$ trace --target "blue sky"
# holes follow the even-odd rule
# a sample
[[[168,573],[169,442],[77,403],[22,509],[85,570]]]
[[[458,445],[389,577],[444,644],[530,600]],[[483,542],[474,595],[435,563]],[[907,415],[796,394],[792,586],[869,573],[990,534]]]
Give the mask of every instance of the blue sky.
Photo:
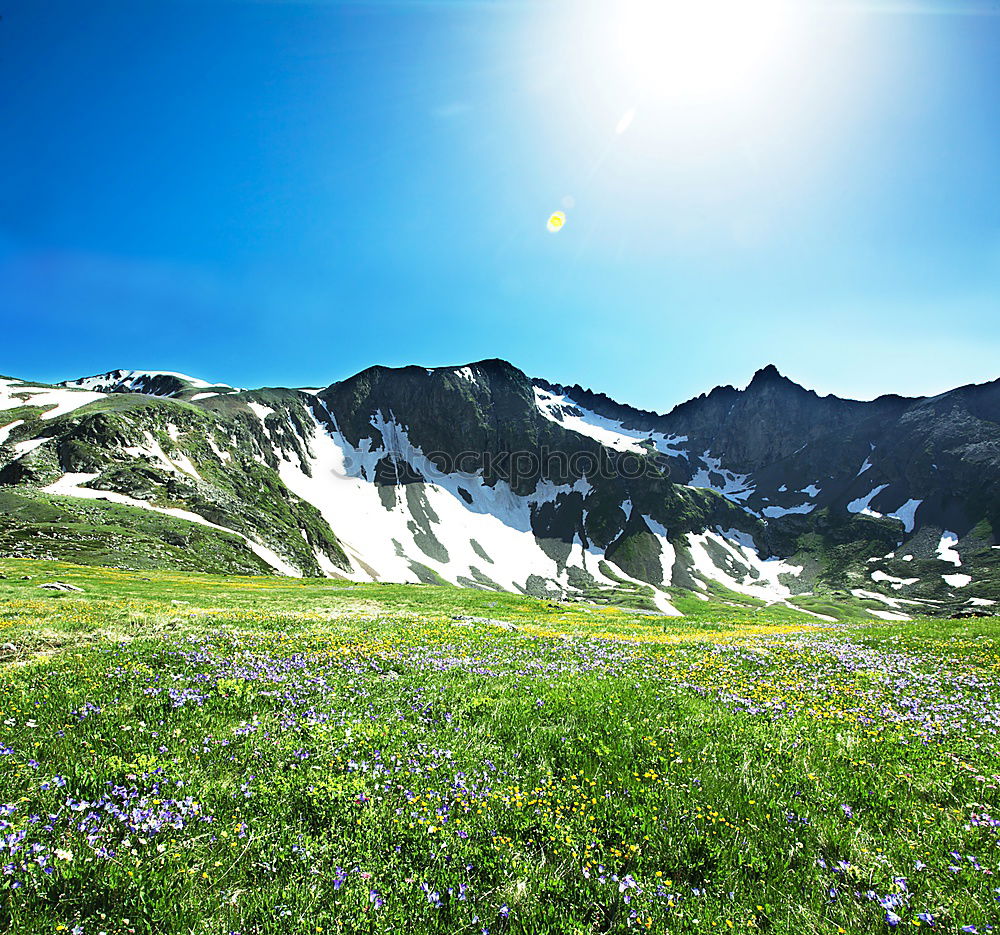
[[[52,381],[122,367],[178,370],[236,385],[323,385],[374,363],[442,365],[499,356],[552,381],[582,383],[637,405],[661,410],[720,383],[743,384],[767,362],[816,390],[867,399],[882,392],[925,394],[1000,376],[1000,22],[990,3],[803,2],[767,56],[767,66],[706,94],[690,75],[631,72],[632,50],[611,49],[613,2],[388,2],[7,0],[0,31],[0,372]],[[548,233],[545,219],[562,207],[568,220],[558,234]]]

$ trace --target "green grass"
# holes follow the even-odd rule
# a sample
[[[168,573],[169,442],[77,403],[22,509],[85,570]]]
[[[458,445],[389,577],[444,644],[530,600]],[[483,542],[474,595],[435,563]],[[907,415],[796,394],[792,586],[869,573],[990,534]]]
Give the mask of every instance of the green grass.
[[[38,420],[43,413],[55,407],[54,406],[44,407],[27,405],[23,405],[4,410],[0,410],[0,427],[8,426],[15,422],[19,422],[32,423]]]
[[[449,587],[125,571],[28,560],[0,560],[0,791],[1,931],[23,933],[366,933],[377,932],[504,933],[688,932],[863,933],[921,928],[986,931],[998,918],[997,725],[1000,648],[995,620],[821,621],[789,610],[688,600],[685,618],[654,617],[630,610]],[[74,584],[82,593],[38,589],[50,580]]]
[[[207,570],[219,573],[260,574],[270,570],[266,564],[246,548],[244,541],[238,536],[141,508],[108,502],[45,494],[27,486],[13,489],[0,489],[0,554],[39,559],[63,558],[81,564],[116,566],[134,570],[175,568],[183,570]]]

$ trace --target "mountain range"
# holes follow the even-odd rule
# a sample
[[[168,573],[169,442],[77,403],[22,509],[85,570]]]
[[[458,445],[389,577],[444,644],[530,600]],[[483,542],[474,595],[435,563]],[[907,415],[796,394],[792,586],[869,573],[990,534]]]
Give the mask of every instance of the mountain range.
[[[459,367],[372,367],[327,387],[240,389],[169,372],[121,370],[51,385],[0,377],[0,554],[117,566],[451,584],[671,613],[691,598],[762,606],[778,602],[816,616],[835,617],[842,606],[894,620],[915,613],[992,613],[1000,587],[1000,380],[919,399],[890,395],[865,402],[818,395],[766,366],[742,389],[723,385],[660,414],[631,407],[592,390],[532,379],[507,361],[485,360]]]

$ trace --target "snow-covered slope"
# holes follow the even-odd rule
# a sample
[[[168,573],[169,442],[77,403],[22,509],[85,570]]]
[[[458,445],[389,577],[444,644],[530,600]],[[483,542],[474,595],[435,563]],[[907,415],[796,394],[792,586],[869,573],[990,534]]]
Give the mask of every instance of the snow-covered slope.
[[[16,380],[0,378],[0,411],[19,409],[23,407],[40,410],[36,415],[43,420],[50,420],[103,398],[101,392],[81,392],[64,389],[59,386],[49,386]],[[9,423],[6,427],[8,432],[12,429]]]
[[[639,454],[646,453],[652,448],[665,455],[688,458],[688,452],[679,445],[688,440],[686,436],[671,435],[626,428],[623,423],[600,415],[574,403],[564,395],[554,394],[536,385],[534,391],[537,407],[544,417],[568,429],[587,436],[618,451],[627,451]]]

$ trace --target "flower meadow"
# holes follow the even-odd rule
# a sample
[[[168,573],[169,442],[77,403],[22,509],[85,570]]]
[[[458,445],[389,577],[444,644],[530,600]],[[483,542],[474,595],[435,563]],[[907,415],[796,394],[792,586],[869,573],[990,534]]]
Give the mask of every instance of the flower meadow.
[[[145,579],[122,572],[7,560],[0,609],[0,931],[23,933],[366,933],[402,931],[454,933],[729,932],[1000,932],[1000,640],[993,620],[824,623],[797,615],[714,606],[695,618],[673,620],[462,589],[160,575]],[[85,592],[38,595],[36,582],[56,572]]]

